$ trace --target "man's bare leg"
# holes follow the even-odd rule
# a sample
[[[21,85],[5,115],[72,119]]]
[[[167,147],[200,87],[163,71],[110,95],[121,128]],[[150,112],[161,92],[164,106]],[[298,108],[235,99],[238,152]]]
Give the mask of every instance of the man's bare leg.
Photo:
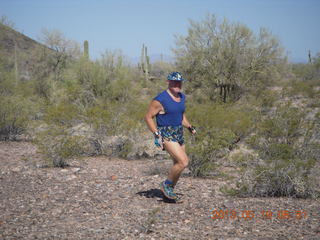
[[[170,170],[168,175],[168,179],[172,181],[174,186],[176,185],[183,170],[187,167],[189,163],[189,159],[185,151],[185,147],[183,144],[182,146],[177,142],[168,141],[164,141],[164,144],[165,148],[172,158],[173,160],[173,165]]]

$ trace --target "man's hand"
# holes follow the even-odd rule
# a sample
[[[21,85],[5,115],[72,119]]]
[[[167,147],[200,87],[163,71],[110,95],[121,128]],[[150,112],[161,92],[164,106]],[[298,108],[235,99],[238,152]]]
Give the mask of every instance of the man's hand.
[[[192,135],[193,133],[193,135],[197,133],[196,130],[196,128],[195,127],[191,125],[192,126],[188,127],[188,131],[189,130]]]
[[[155,145],[160,148],[162,148],[162,146],[161,146],[159,138],[155,138],[154,141]]]
[[[157,147],[162,148],[162,147],[160,139],[160,133],[157,131],[153,133],[154,135],[154,143]]]

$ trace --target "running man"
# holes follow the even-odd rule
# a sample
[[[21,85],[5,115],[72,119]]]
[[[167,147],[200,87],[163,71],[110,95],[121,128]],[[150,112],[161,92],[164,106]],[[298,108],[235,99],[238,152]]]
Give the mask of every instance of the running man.
[[[186,153],[185,149],[183,133],[183,125],[193,134],[197,133],[195,129],[189,122],[186,117],[185,110],[185,95],[181,93],[182,83],[184,80],[179,72],[172,72],[167,76],[168,88],[153,99],[145,116],[145,120],[150,130],[154,136],[154,142],[157,147],[165,149],[169,153],[173,160],[173,165],[169,172],[167,179],[161,183],[161,190],[166,197],[173,200],[177,200],[178,199],[177,195],[173,191],[183,170],[189,165],[189,159]],[[152,119],[156,116],[157,127],[155,123]]]

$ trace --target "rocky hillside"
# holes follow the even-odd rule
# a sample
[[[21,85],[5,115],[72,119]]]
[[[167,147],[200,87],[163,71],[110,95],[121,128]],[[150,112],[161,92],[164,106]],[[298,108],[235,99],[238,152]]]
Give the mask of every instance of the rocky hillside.
[[[53,51],[40,43],[12,29],[11,28],[0,23],[0,48],[1,62],[4,62],[6,66],[7,71],[14,70],[18,76],[19,80],[28,80],[31,78],[31,74],[34,63],[35,65],[37,51],[44,50],[48,52],[53,52]]]

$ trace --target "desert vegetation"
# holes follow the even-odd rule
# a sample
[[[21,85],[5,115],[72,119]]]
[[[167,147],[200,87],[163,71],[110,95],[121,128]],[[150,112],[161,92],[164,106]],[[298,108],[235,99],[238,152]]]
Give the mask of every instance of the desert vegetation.
[[[235,187],[225,189],[226,192],[242,196],[285,196],[318,198],[320,194],[320,132],[320,53],[311,58],[311,62],[297,64],[289,63],[279,40],[266,29],[262,29],[256,34],[244,25],[218,19],[213,15],[209,15],[200,22],[190,21],[187,36],[177,36],[174,51],[176,63],[150,62],[146,45],[142,46],[141,62],[136,66],[131,64],[122,51],[107,50],[96,60],[90,59],[90,42],[78,43],[68,39],[59,31],[42,31],[42,44],[27,43],[31,46],[23,52],[21,36],[17,33],[14,40],[0,38],[0,139],[6,141],[11,140],[28,139],[34,142],[46,157],[48,166],[65,167],[70,159],[83,156],[107,155],[133,159],[143,140],[152,142],[152,136],[147,130],[143,117],[150,101],[160,91],[166,88],[166,75],[173,70],[179,70],[188,80],[183,87],[187,97],[187,116],[197,128],[198,134],[193,137],[186,134],[188,151],[191,157],[190,172],[193,177],[213,177],[222,173],[219,166],[226,162],[235,168],[239,176]],[[1,35],[15,32],[9,26],[1,24]],[[241,151],[244,147],[250,151]]]

